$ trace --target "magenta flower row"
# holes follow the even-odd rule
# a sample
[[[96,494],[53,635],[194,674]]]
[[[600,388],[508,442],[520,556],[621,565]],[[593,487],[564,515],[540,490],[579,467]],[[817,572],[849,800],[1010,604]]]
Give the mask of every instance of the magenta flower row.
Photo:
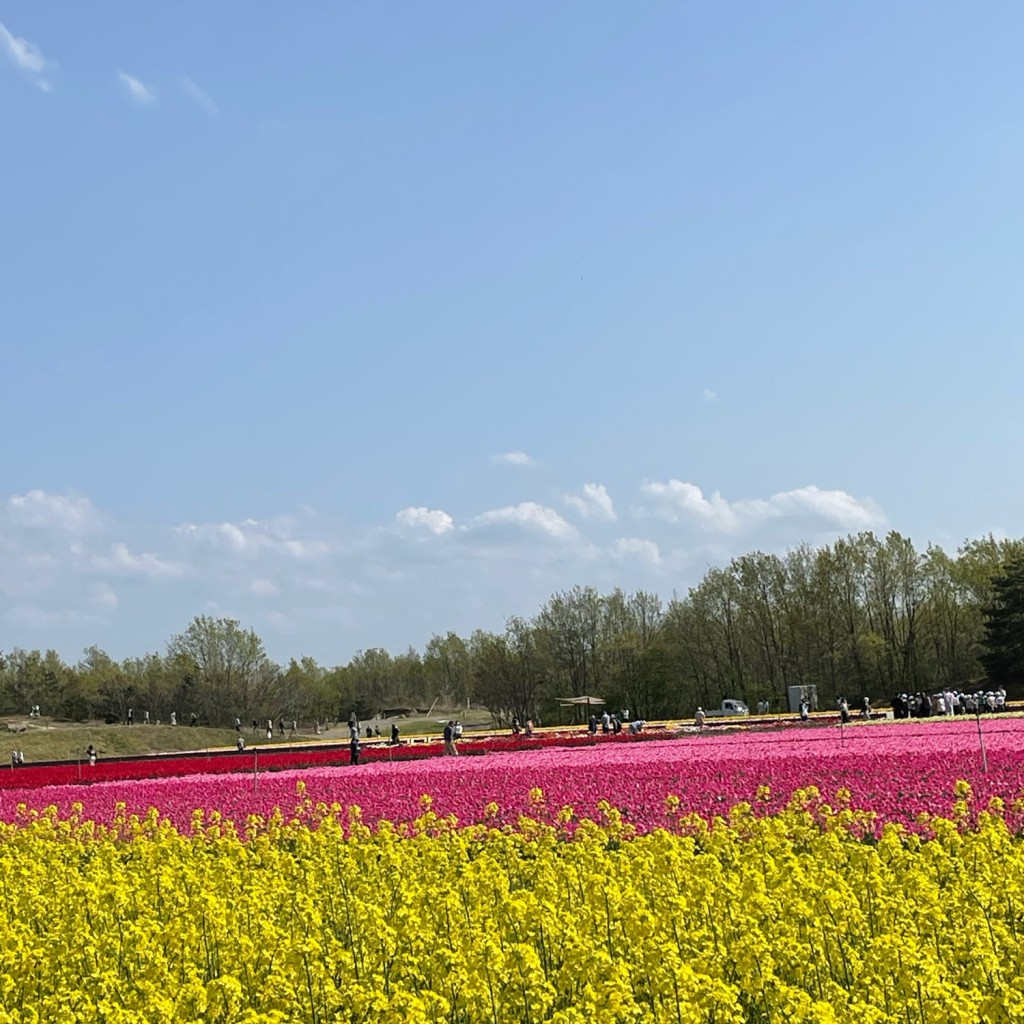
[[[0,820],[17,821],[25,814],[19,805],[38,810],[54,804],[63,815],[80,802],[85,817],[109,822],[122,804],[128,813],[143,815],[153,806],[179,827],[188,829],[195,810],[214,811],[243,825],[252,814],[268,817],[277,807],[290,816],[298,804],[296,783],[302,780],[308,801],[361,807],[364,822],[413,820],[422,813],[421,796],[430,795],[434,811],[465,823],[488,820],[515,824],[520,814],[554,814],[569,805],[576,817],[599,817],[599,802],[608,801],[641,831],[656,828],[692,812],[709,819],[744,801],[761,813],[781,809],[795,791],[816,786],[825,800],[848,788],[853,808],[874,811],[879,819],[919,828],[921,814],[950,814],[955,783],[962,779],[972,784],[974,808],[984,808],[994,796],[1002,799],[1015,830],[1024,828],[1024,813],[1013,804],[1024,792],[1024,720],[1004,719],[984,724],[987,768],[984,772],[976,722],[969,720],[743,733],[687,735],[677,739],[544,747],[504,752],[492,748],[483,756],[440,757],[430,748],[420,748],[418,760],[391,761],[381,758],[357,766],[339,765],[253,773],[253,757],[241,754],[232,772],[208,771],[204,760],[169,759],[165,766],[176,777],[16,787],[22,768],[3,774],[8,787],[0,791]],[[666,797],[679,797],[678,809],[667,817]],[[82,767],[83,776],[97,775],[101,765]],[[543,807],[535,790],[543,791]]]

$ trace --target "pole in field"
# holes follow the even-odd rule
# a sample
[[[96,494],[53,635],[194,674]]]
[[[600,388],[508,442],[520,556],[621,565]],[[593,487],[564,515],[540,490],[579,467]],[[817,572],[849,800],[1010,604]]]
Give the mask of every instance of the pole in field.
[[[976,715],[982,763],[983,770],[986,774],[988,770],[987,757],[981,724],[980,709]]]

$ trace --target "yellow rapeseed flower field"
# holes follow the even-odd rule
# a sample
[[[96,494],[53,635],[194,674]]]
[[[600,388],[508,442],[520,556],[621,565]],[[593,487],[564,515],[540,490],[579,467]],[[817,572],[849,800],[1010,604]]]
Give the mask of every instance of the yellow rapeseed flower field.
[[[523,818],[517,828],[461,827],[426,810],[414,826],[365,828],[357,811],[319,805],[301,817],[238,824],[199,815],[185,835],[153,813],[143,820],[122,815],[111,827],[46,811],[0,829],[0,874],[6,919],[0,933],[0,1024],[11,1022],[302,1022],[623,1024],[627,1022],[975,1024],[1024,1021],[1024,849],[994,809],[968,830],[960,820],[933,819],[927,840],[887,825],[879,839],[863,839],[865,822],[849,809],[825,809],[799,793],[784,812],[758,819],[743,805],[710,826],[695,817],[677,820],[674,828],[637,836],[607,804],[599,822],[577,822],[568,808],[545,823]]]

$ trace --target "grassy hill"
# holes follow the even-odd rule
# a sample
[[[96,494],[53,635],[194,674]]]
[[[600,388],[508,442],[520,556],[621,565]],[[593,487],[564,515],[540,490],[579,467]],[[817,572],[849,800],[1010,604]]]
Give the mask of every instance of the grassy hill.
[[[233,729],[183,725],[107,725],[100,722],[79,723],[19,716],[0,717],[0,768],[9,763],[11,750],[21,750],[27,763],[56,760],[73,760],[84,756],[88,745],[93,745],[101,758],[232,748],[236,746],[237,734]],[[467,729],[480,728],[490,723],[490,715],[484,711],[475,709],[471,711],[451,712],[439,710],[430,718],[395,719],[404,740],[419,735],[440,735],[447,717],[460,717]],[[293,736],[289,729],[282,738],[276,730],[273,741],[268,741],[264,730],[254,734],[251,725],[243,725],[242,732],[247,749],[280,744],[319,742],[347,742],[349,733],[345,722],[317,735],[312,729],[300,727]],[[360,723],[378,727],[383,737],[390,736],[391,719]]]
[[[92,743],[101,758],[234,747],[238,736],[233,729],[160,725],[106,725],[98,722],[74,723],[17,717],[0,720],[0,766],[9,761],[11,751],[17,749],[23,751],[27,763],[54,760],[71,760],[84,756],[85,749]],[[242,731],[248,748],[268,744],[265,733],[254,736],[251,729]],[[307,740],[316,738],[312,736],[301,736]]]

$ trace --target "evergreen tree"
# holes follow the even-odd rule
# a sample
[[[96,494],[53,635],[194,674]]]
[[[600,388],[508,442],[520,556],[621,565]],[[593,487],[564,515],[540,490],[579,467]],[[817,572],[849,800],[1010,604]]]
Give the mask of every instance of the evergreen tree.
[[[1024,675],[1024,554],[1018,554],[1005,563],[1003,570],[992,582],[992,597],[985,609],[985,632],[983,662],[991,677],[1001,680],[1011,677]]]

